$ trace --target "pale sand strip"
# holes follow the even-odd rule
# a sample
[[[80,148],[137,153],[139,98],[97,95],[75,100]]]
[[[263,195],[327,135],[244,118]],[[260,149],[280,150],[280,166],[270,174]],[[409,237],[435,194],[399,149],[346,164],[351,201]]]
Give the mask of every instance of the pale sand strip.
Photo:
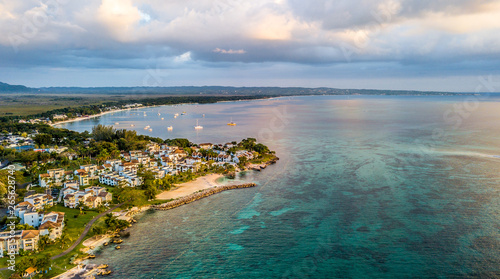
[[[168,191],[165,191],[157,195],[157,200],[166,200],[175,199],[189,195],[198,191],[210,188],[217,186],[221,186],[221,184],[217,183],[216,180],[224,175],[218,174],[210,174],[205,176],[197,178],[196,180],[177,185],[176,189]]]

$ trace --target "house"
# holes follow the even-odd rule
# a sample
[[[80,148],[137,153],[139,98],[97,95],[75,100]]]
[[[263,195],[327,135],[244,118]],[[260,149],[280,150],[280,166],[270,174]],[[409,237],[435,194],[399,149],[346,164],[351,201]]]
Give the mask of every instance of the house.
[[[27,224],[34,227],[38,227],[40,224],[42,217],[43,219],[43,214],[38,212],[38,210],[29,202],[25,201],[20,203],[16,205],[14,214],[15,216],[20,218],[20,224]]]
[[[84,201],[84,204],[90,208],[96,208],[100,206],[102,202],[101,198],[97,196],[89,196],[91,197],[87,197]]]
[[[103,202],[112,201],[112,195],[107,192],[105,188],[95,186],[84,189],[86,190],[77,191],[64,195],[64,207],[76,208],[81,202],[85,206],[91,208],[95,208],[100,206]],[[117,183],[119,182],[115,179],[110,178],[112,182],[109,181],[110,179],[109,175],[103,175],[99,177],[101,183],[105,184],[110,183]]]
[[[104,173],[109,172],[111,172],[113,169],[113,165],[109,164],[103,164],[102,166],[104,169]]]
[[[103,203],[110,202],[112,201],[112,194],[106,191],[105,191],[98,193],[98,197],[100,198]]]
[[[19,252],[19,249],[23,249],[21,247],[21,243],[22,231],[18,230],[20,231],[14,231],[14,235],[13,233],[12,235],[10,231],[0,232],[0,257],[4,256],[5,252],[9,252],[11,251],[16,254],[20,253]]]
[[[30,278],[36,275],[37,273],[37,269],[34,267],[28,267],[30,268],[26,269],[23,275],[23,277],[27,277]]]
[[[87,198],[92,196],[91,192],[79,191],[74,193],[68,195],[63,198],[65,207],[73,208],[77,208],[79,206],[80,202],[84,204],[83,205],[91,207],[87,203],[86,205],[86,200]]]
[[[227,163],[231,162],[231,157],[230,155],[220,154],[219,154],[216,160],[216,161],[221,162]]]
[[[22,231],[21,242],[21,248],[26,251],[34,251],[38,249],[39,234],[39,230],[24,230]]]
[[[67,180],[72,179],[72,173],[61,168],[57,168],[59,169],[53,169],[47,170],[47,174],[40,174],[39,177],[39,184],[41,187],[45,187],[52,186],[52,182],[54,186],[58,186],[61,185],[64,180]]]
[[[40,187],[48,187],[52,181],[52,180],[49,174],[47,173],[43,173],[45,174],[39,174],[39,183]]]
[[[188,155],[186,151],[182,149],[178,149],[173,152],[173,154],[174,158],[178,160],[183,158],[187,156]]]
[[[53,200],[52,196],[44,194],[34,194],[24,198],[24,202],[28,202],[37,209],[35,210],[40,210],[44,208],[45,207],[52,207],[53,205]]]
[[[92,187],[87,188],[86,187],[85,192],[91,192],[92,194],[96,196],[101,192],[106,191],[106,189],[102,187],[94,186]]]
[[[65,172],[66,171],[62,168],[57,168],[59,169],[53,169],[47,170],[47,174],[48,173],[50,177],[54,178],[55,180],[59,182],[60,181],[64,178]]]
[[[157,143],[152,142],[146,145],[147,152],[148,151],[151,155],[151,153],[158,152],[160,149],[161,148],[159,144]]]
[[[61,191],[62,196],[64,197],[69,194],[72,194],[79,191],[79,185],[75,180],[75,183],[72,183],[68,185],[64,188]]]
[[[107,167],[106,165],[111,165],[111,167],[114,167],[114,165],[121,164],[122,162],[122,161],[118,159],[115,159],[111,160],[107,160],[105,165],[104,166]]]
[[[39,228],[40,232],[40,235],[49,235],[49,238],[53,240],[58,238],[61,237],[64,226],[64,223],[65,213],[61,212],[50,212],[43,217],[42,223]]]
[[[199,147],[203,149],[208,150],[213,148],[213,144],[209,143],[203,143],[199,144]]]
[[[200,159],[202,158],[188,157],[186,158],[185,159],[186,164],[191,165],[198,163],[201,163],[202,160]]]
[[[75,171],[76,175],[76,176],[78,180],[79,185],[84,186],[88,185],[90,184],[90,180],[91,178],[87,172],[85,172],[85,170],[80,169]]]
[[[80,169],[85,171],[90,177],[90,179],[94,179],[97,174],[98,168],[98,166],[93,164],[89,164],[85,165],[82,165],[81,164]]]
[[[172,159],[168,157],[162,157],[161,160],[161,164],[162,166],[173,167],[175,165]]]

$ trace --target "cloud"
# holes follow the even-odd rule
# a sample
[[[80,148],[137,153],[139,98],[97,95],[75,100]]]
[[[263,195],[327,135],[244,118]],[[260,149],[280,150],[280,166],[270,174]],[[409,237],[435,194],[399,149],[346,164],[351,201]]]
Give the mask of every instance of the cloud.
[[[24,68],[55,67],[59,68],[114,69],[138,69],[155,66],[190,69],[196,65],[206,68],[229,68],[272,64],[338,68],[349,64],[349,69],[366,67],[367,63],[378,65],[384,62],[383,72],[389,75],[404,73],[411,75],[418,72],[408,65],[420,65],[423,72],[427,68],[441,68],[440,75],[455,74],[454,66],[459,65],[464,68],[460,74],[475,74],[480,68],[475,61],[500,62],[500,20],[500,3],[492,0],[445,0],[441,1],[423,0],[294,0],[186,0],[182,1],[138,0],[49,1],[44,4],[35,0],[18,1],[4,0],[0,5],[0,59],[3,67]],[[500,71],[494,67],[487,67],[492,72]]]
[[[246,51],[242,49],[236,50],[230,49],[228,50],[224,49],[216,48],[212,51],[216,53],[229,54],[245,54],[246,52]]]

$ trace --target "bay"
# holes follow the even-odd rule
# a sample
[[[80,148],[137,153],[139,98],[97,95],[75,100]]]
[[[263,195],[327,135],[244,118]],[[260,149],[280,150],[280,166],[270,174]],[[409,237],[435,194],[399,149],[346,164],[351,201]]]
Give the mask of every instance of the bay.
[[[64,124],[65,128],[81,131],[88,130],[95,124],[114,125],[118,128],[136,129],[138,133],[165,138],[187,138],[196,143],[208,142],[221,143],[254,137],[276,151],[281,161],[261,172],[246,172],[238,175],[238,180],[256,182],[259,187],[225,192],[173,210],[143,214],[119,250],[105,248],[94,262],[109,264],[113,271],[111,278],[414,278],[435,278],[500,277],[500,181],[499,176],[500,156],[500,103],[498,98],[486,98],[458,96],[308,96],[263,100],[197,105],[167,106],[119,112],[88,120]],[[203,130],[194,131],[197,119]],[[231,118],[238,126],[226,126]],[[142,129],[147,125],[151,126],[152,131]],[[187,113],[174,118],[174,113]],[[172,124],[173,131],[166,130]]]

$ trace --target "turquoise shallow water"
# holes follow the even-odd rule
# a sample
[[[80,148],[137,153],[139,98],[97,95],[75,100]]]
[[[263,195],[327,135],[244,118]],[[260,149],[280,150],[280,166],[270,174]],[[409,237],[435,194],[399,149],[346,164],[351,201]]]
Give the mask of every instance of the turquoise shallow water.
[[[351,97],[322,96],[283,98],[271,100],[143,109],[104,116],[98,119],[68,124],[64,127],[82,131],[97,123],[108,124],[119,122],[118,127],[127,128],[133,123],[138,132],[163,137],[186,137],[195,142],[225,142],[251,136],[257,138],[276,150],[281,160],[261,173],[249,172],[240,174],[237,180],[258,182],[257,188],[224,192],[198,202],[169,211],[144,214],[131,230],[131,235],[116,252],[112,247],[103,249],[96,262],[109,264],[114,272],[110,278],[433,278],[500,277],[500,159],[492,156],[500,154],[500,104],[497,99],[489,99],[465,110],[456,118],[447,111],[463,104],[464,97]],[[205,129],[196,133],[192,127],[198,118]],[[231,116],[238,125],[234,127],[225,126]],[[183,111],[187,114],[174,120],[172,114]],[[154,131],[148,132],[141,128],[149,124]],[[169,133],[165,128],[174,125],[174,131]]]

